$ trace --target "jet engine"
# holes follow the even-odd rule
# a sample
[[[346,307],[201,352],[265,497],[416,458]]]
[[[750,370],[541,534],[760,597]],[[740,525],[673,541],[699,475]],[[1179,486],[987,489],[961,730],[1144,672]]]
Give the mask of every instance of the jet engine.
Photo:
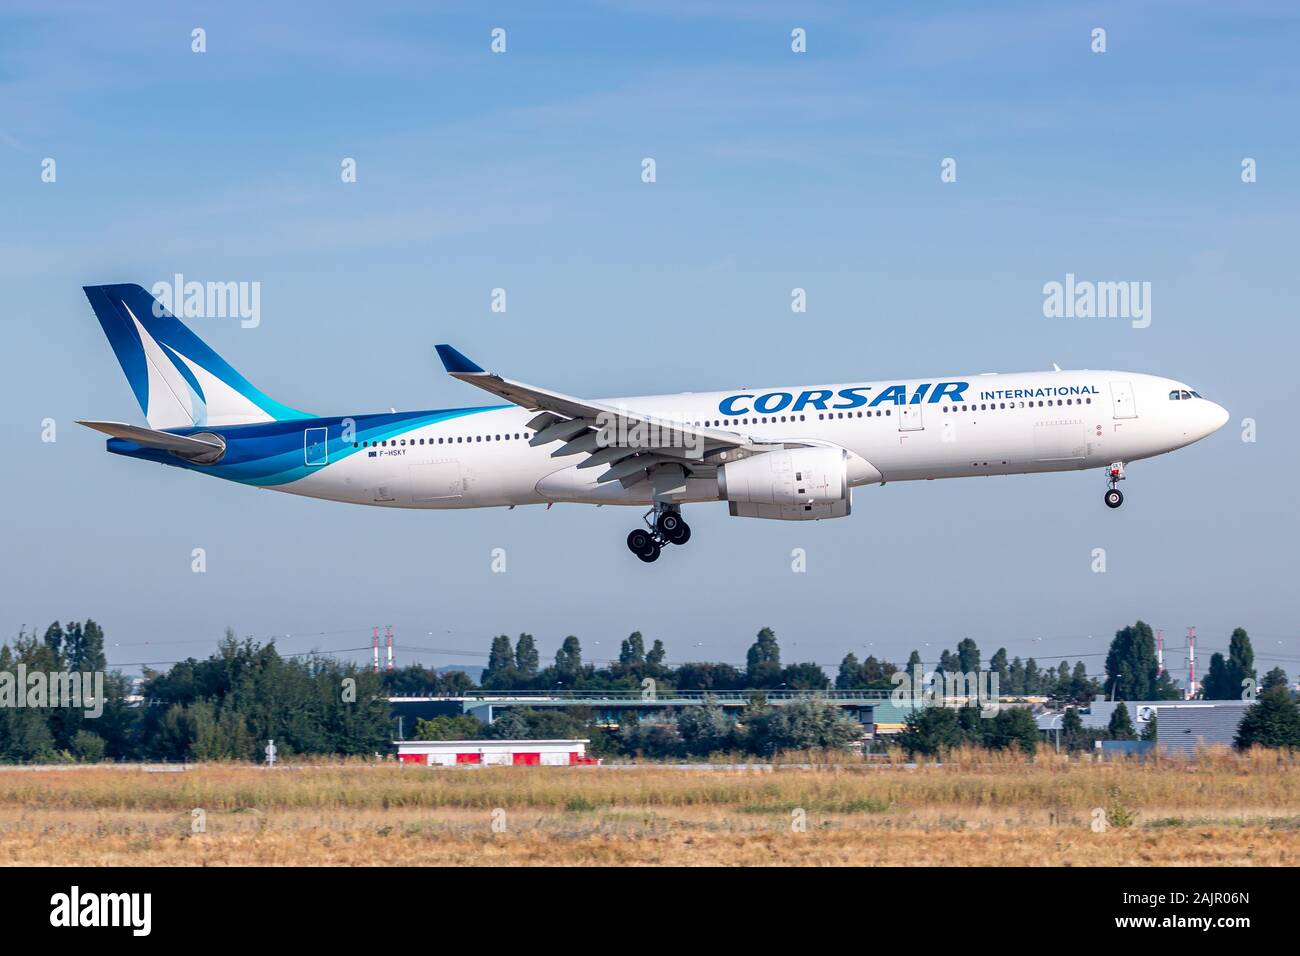
[[[730,502],[730,515],[785,520],[809,520],[847,516],[851,509],[851,488],[848,482],[846,451],[838,448],[808,447],[761,453],[724,464],[717,471],[719,499]]]

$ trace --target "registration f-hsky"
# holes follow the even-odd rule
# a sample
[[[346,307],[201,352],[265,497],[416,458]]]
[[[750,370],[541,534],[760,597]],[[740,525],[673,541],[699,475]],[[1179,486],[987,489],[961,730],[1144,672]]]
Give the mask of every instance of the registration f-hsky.
[[[355,504],[424,509],[498,507],[565,502],[646,507],[644,526],[628,534],[628,548],[644,562],[655,561],[667,544],[683,545],[691,536],[682,505],[725,500],[732,516],[813,521],[850,515],[854,487],[912,480],[1105,469],[1105,505],[1119,508],[1126,463],[1170,452],[1205,438],[1225,424],[1229,412],[1181,381],[1148,374],[1092,370],[969,375],[587,400],[520,383],[487,371],[449,345],[435,346],[448,374],[502,399],[503,405],[322,417],[285,406],[256,388],[138,284],[88,286],[84,289],[149,424],[81,421],[108,436],[107,451],[273,490]]]

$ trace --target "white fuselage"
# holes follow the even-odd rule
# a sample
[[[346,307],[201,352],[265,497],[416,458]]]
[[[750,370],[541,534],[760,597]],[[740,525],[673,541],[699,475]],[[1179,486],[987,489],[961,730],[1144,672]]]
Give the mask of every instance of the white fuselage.
[[[602,403],[696,426],[738,432],[757,442],[831,445],[847,450],[849,484],[1088,469],[1165,454],[1206,437],[1226,422],[1227,412],[1178,381],[1144,374],[1104,371],[1064,371],[1041,373],[992,374],[854,384],[744,389],[606,400]],[[561,502],[643,505],[655,499],[649,481],[597,483],[600,468],[577,468],[584,456],[553,457],[559,443],[530,446],[532,411],[510,406],[485,409],[414,427],[334,461],[318,457],[306,477],[274,487],[282,491],[340,501],[406,508],[469,508]],[[691,477],[675,502],[713,501],[720,497],[715,477]]]

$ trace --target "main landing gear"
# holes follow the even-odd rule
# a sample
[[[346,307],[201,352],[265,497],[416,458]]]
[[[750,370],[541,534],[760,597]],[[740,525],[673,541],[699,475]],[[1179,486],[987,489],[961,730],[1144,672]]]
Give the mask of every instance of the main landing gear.
[[[1117,509],[1122,505],[1124,498],[1123,494],[1118,489],[1118,482],[1125,479],[1124,462],[1114,462],[1108,467],[1107,474],[1109,488],[1106,492],[1104,498],[1105,504],[1112,509]]]
[[[679,509],[672,507],[656,505],[645,517],[647,530],[637,529],[630,532],[627,538],[628,548],[641,560],[647,563],[657,560],[666,544],[684,545],[689,541],[691,534],[690,527],[683,519]],[[649,518],[652,512],[656,516],[652,525]]]

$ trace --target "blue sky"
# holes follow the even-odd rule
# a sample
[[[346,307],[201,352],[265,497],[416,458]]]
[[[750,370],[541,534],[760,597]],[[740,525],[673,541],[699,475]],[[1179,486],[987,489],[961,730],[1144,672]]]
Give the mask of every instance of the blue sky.
[[[90,615],[106,626],[113,665],[205,654],[226,625],[294,651],[368,646],[371,624],[393,624],[399,645],[457,649],[465,655],[401,651],[399,662],[479,663],[492,634],[532,631],[548,656],[569,632],[602,659],[634,628],[666,642],[670,659],[740,660],[758,627],[775,628],[787,658],[835,665],[847,650],[902,660],[914,646],[930,659],[963,637],[1046,662],[1082,657],[1098,671],[1110,633],[1139,617],[1165,630],[1171,647],[1195,624],[1204,656],[1245,625],[1261,658],[1300,672],[1294,585],[1297,309],[1293,276],[1299,191],[1300,14],[1284,3],[939,4],[654,3],[185,5],[9,2],[0,16],[0,272],[6,290],[0,384],[6,541],[0,623],[5,632]],[[721,503],[689,509],[693,543],[647,567],[622,543],[640,512],[572,506],[447,514],[355,508],[262,492],[110,456],[76,417],[139,421],[141,415],[79,288],[87,283],[166,280],[179,271],[189,279],[261,282],[261,325],[196,319],[195,330],[261,388],[288,405],[325,414],[477,404],[481,395],[444,375],[431,346],[445,340],[510,377],[589,396],[1068,367],[1120,368],[1184,378],[1233,413],[1229,426],[1199,446],[1131,468],[1125,508],[1109,513],[1098,473],[894,485],[858,490],[851,519],[807,524],[732,520]],[[1151,281],[1154,319],[1146,330],[1120,320],[1044,319],[1041,286],[1070,272],[1087,279]],[[809,312],[791,314],[790,289],[807,289]],[[508,313],[488,310],[494,287],[508,290]],[[808,53],[790,52],[792,28],[807,29]],[[358,182],[340,182],[342,158],[357,159]],[[492,28],[506,29],[507,53],[489,52]],[[640,182],[642,157],[656,159],[658,182]],[[942,158],[957,159],[957,182],[940,183]],[[807,550],[808,572],[791,573],[791,549]],[[190,52],[192,28],[207,30],[207,53]],[[207,550],[207,573],[190,572],[192,548]],[[495,547],[507,549],[508,573],[490,573]],[[1258,182],[1241,183],[1242,158],[1257,160]],[[43,158],[57,160],[57,183],[40,181]],[[1093,28],[1107,30],[1107,52],[1090,52]],[[1256,420],[1258,441],[1241,442],[1241,419]],[[1107,573],[1091,572],[1096,547],[1107,549]],[[43,419],[56,420],[57,442],[41,442]]]

